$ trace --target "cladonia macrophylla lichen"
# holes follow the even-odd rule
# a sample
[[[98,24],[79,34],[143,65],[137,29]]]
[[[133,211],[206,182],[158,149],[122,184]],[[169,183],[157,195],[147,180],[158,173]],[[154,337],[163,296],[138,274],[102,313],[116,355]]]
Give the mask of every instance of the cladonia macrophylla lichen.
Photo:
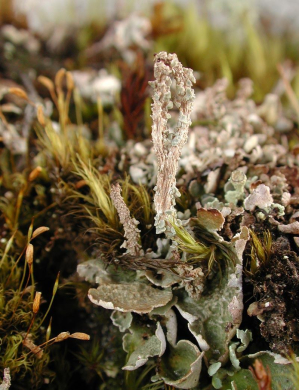
[[[153,121],[152,130],[153,149],[156,155],[158,164],[157,183],[156,182],[154,201],[156,215],[155,219],[156,233],[159,234],[165,232],[170,239],[175,233],[172,227],[167,223],[168,219],[173,221],[179,223],[176,218],[175,199],[181,195],[176,186],[176,174],[179,160],[183,147],[187,141],[188,137],[188,132],[191,121],[190,117],[193,105],[193,101],[195,97],[192,85],[196,81],[192,70],[182,66],[178,59],[176,54],[168,54],[164,51],[155,56],[154,72],[155,80],[149,83],[154,88],[152,108],[152,117]],[[177,123],[173,129],[169,127],[168,121],[172,116],[168,113],[174,106],[179,109],[179,115]],[[171,90],[173,84],[174,86],[174,93],[173,100]]]

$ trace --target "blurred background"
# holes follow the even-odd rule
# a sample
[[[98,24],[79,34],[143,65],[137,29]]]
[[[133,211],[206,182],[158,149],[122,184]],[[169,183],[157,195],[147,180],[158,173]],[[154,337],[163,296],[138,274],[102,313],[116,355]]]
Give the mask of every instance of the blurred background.
[[[113,0],[55,0],[44,2],[33,0],[0,0],[1,45],[3,58],[0,65],[2,72],[6,69],[6,61],[21,54],[14,45],[18,42],[23,50],[26,46],[33,56],[26,58],[26,69],[30,68],[30,62],[38,61],[36,57],[51,57],[51,61],[42,61],[38,70],[42,73],[49,66],[53,66],[58,58],[68,70],[88,66],[96,67],[100,62],[99,53],[109,46],[118,51],[126,62],[133,62],[132,46],[138,46],[140,50],[149,54],[163,50],[177,53],[182,62],[200,73],[199,86],[204,87],[211,85],[217,78],[226,77],[229,81],[229,94],[234,94],[234,86],[239,79],[245,76],[253,79],[255,87],[254,98],[260,102],[268,92],[280,93],[279,76],[277,64],[281,65],[297,96],[299,92],[298,51],[296,39],[299,32],[299,2],[295,0],[248,0],[238,1],[216,0],[178,0],[161,2],[157,1]],[[9,26],[14,26],[30,32],[30,37],[24,38],[22,30],[14,31]],[[122,25],[117,22],[127,20]],[[19,61],[24,63],[24,56]]]
[[[36,227],[45,225],[51,229],[35,246],[35,282],[45,302],[52,302],[54,284],[60,271],[60,287],[48,317],[43,328],[36,330],[35,339],[44,341],[46,331],[56,335],[65,330],[86,332],[92,336],[92,342],[81,346],[77,343],[59,344],[44,354],[44,359],[37,365],[20,367],[19,360],[11,358],[11,345],[2,340],[11,333],[1,325],[4,303],[0,309],[0,328],[1,352],[6,349],[10,363],[14,389],[42,388],[61,390],[78,388],[91,389],[117,389],[120,382],[126,390],[141,390],[139,384],[150,378],[153,365],[145,372],[117,373],[125,360],[120,332],[111,325],[110,313],[91,304],[87,298],[88,284],[79,279],[76,270],[78,263],[98,256],[96,245],[102,242],[90,228],[92,224],[88,218],[78,223],[78,217],[71,215],[70,208],[83,203],[81,198],[74,200],[73,191],[81,188],[82,180],[77,182],[70,156],[79,150],[87,162],[89,158],[102,175],[128,172],[132,158],[142,159],[148,151],[140,142],[145,141],[146,147],[151,148],[150,134],[151,129],[149,80],[153,80],[153,54],[162,51],[176,53],[181,62],[195,71],[197,100],[195,104],[201,105],[201,92],[220,78],[228,79],[227,95],[231,98],[235,96],[239,80],[245,77],[252,79],[254,88],[253,98],[257,103],[259,114],[265,121],[265,129],[275,125],[276,135],[267,134],[272,160],[283,139],[285,149],[278,154],[285,155],[285,150],[293,150],[294,158],[298,157],[299,87],[299,0],[175,0],[171,1],[103,0],[0,0],[0,115],[0,160],[2,187],[0,193],[0,211],[6,216],[11,213],[13,224],[9,228],[0,216],[0,252],[5,247],[7,238],[17,228],[15,256],[27,241],[28,227],[34,215]],[[36,110],[31,104],[42,105],[53,139],[45,137],[43,117],[36,120]],[[29,183],[23,200],[23,183],[27,183],[28,174],[36,167],[42,171],[38,179]],[[200,114],[193,124],[213,128],[216,124]],[[129,171],[135,183],[146,176],[141,168]],[[205,182],[209,172],[221,169],[216,166],[205,170],[201,179]],[[66,95],[61,90],[63,72],[65,67],[69,78],[63,84]],[[130,155],[135,141],[143,147]],[[0,356],[0,372],[6,365],[7,359]],[[53,85],[64,100],[57,101]],[[15,332],[15,321],[11,321],[11,329]],[[16,355],[23,352],[15,347]],[[245,140],[250,136],[246,129]],[[62,147],[57,148],[53,140]]]

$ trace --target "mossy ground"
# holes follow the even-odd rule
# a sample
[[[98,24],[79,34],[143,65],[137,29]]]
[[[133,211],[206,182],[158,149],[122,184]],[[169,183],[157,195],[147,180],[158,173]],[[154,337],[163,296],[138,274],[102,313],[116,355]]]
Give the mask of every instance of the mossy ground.
[[[153,46],[147,53],[133,45],[131,49],[136,55],[136,61],[131,67],[126,64],[122,55],[113,47],[89,56],[85,50],[103,37],[108,26],[87,26],[61,42],[60,50],[49,53],[46,41],[39,37],[41,48],[39,53],[30,53],[21,45],[8,45],[7,39],[0,30],[0,51],[2,60],[0,65],[1,187],[0,245],[1,253],[0,327],[1,349],[0,368],[10,367],[13,389],[69,389],[74,388],[99,389],[172,388],[160,382],[151,385],[150,379],[162,364],[158,359],[156,366],[152,360],[142,371],[124,372],[120,370],[126,360],[120,332],[110,322],[110,312],[91,304],[87,297],[88,283],[82,281],[76,273],[77,265],[93,258],[100,257],[117,272],[142,270],[175,269],[175,263],[165,261],[157,266],[158,260],[124,257],[120,247],[124,239],[118,216],[109,196],[111,183],[120,181],[124,199],[132,214],[140,223],[142,248],[158,250],[154,228],[153,185],[148,183],[155,172],[146,172],[148,179],[144,185],[134,182],[127,173],[137,157],[122,148],[132,149],[138,140],[145,143],[150,134],[150,99],[147,84],[152,77],[152,54],[162,49],[176,52],[183,64],[203,73],[196,87],[204,88],[212,85],[217,78],[225,76],[229,79],[228,95],[234,96],[238,79],[249,76],[256,84],[254,97],[259,103],[280,79],[275,65],[289,58],[298,66],[299,60],[292,36],[275,37],[261,25],[255,29],[245,17],[241,23],[247,38],[242,44],[220,33],[190,10],[183,11],[170,5],[156,5],[151,16]],[[298,348],[299,336],[299,315],[296,304],[299,291],[298,247],[289,235],[280,233],[270,221],[257,219],[257,211],[241,217],[237,212],[229,217],[219,234],[228,241],[239,231],[241,219],[248,219],[258,241],[249,240],[245,251],[244,280],[245,305],[258,301],[264,306],[256,308],[265,322],[245,315],[242,327],[253,330],[255,353],[259,347],[287,353]],[[208,174],[219,168],[218,186],[213,193],[221,203],[225,201],[224,186],[233,170],[248,165],[258,177],[266,169],[251,163],[248,156],[237,155],[231,166],[212,162],[202,171],[192,172],[179,187],[182,194],[176,209],[183,214],[188,208],[195,217],[197,201],[204,201]],[[225,244],[221,244],[200,225],[194,228],[195,239],[178,230],[178,242],[182,251],[193,257],[191,263],[201,262],[205,275],[211,280],[232,256]],[[72,84],[71,70],[107,68],[111,74],[120,78],[121,89],[111,104],[82,97]],[[291,94],[285,94],[282,99],[285,104],[284,110],[293,127],[285,136],[277,132],[267,139],[268,144],[288,143],[292,157],[298,155],[298,114],[287,104]],[[297,208],[298,167],[281,168],[294,202],[286,212],[286,223]],[[91,336],[91,341],[69,340],[47,346],[43,343],[64,331],[83,332]],[[29,267],[24,255],[33,229],[43,226],[50,229],[32,240],[34,248],[33,267]],[[43,345],[43,355],[40,359],[24,345],[27,332],[35,345]],[[220,120],[202,117],[194,125],[205,126],[212,132],[219,128]],[[261,258],[256,246],[260,244],[265,250],[265,235],[268,231],[272,239],[268,255]],[[38,290],[43,295],[37,316],[33,312],[34,295]],[[180,316],[182,337],[187,333],[187,322]],[[292,81],[293,90],[298,94],[298,71]],[[209,378],[204,367],[204,383],[210,389]],[[53,295],[53,289],[59,273],[59,288]],[[21,88],[28,94],[20,98],[20,91],[7,88]],[[41,322],[53,297],[53,303],[43,323]],[[47,99],[52,105],[52,114],[47,114]],[[145,323],[148,317],[140,316],[139,321]],[[277,174],[277,167],[271,166],[272,173]],[[254,261],[259,263],[253,272]],[[205,38],[205,46],[198,36]],[[278,210],[270,215],[276,217]],[[185,173],[182,167],[179,176]]]

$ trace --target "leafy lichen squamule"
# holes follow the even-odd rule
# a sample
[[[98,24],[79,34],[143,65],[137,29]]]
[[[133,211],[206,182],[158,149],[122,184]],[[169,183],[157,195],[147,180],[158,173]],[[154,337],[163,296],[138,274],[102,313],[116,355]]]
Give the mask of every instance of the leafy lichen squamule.
[[[182,149],[188,138],[188,130],[191,123],[190,116],[193,107],[194,93],[191,85],[196,81],[192,70],[188,68],[184,68],[178,59],[176,54],[168,54],[165,52],[161,52],[155,56],[154,72],[155,80],[149,83],[154,88],[152,108],[152,117],[153,121],[152,130],[153,149],[157,157],[158,167],[157,183],[155,189],[155,194],[154,201],[156,212],[155,223],[157,235],[164,232],[170,239],[174,233],[171,230],[171,226],[165,222],[170,218],[176,221],[175,198],[181,196],[176,186],[176,175],[178,164]],[[179,109],[179,117],[176,125],[173,129],[168,126],[168,120],[171,116],[168,111],[174,106]],[[171,88],[174,79],[175,85],[175,95],[172,103],[171,98]]]

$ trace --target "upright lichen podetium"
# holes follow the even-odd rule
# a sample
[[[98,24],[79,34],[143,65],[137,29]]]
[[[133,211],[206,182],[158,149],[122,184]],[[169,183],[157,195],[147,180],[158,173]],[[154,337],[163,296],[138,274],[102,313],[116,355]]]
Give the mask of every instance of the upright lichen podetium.
[[[124,234],[126,239],[120,248],[127,248],[127,253],[133,256],[137,256],[141,254],[142,250],[139,243],[140,239],[140,230],[136,227],[139,223],[135,218],[130,217],[130,212],[122,197],[121,192],[121,188],[118,183],[110,187],[111,189],[110,196],[115,207],[118,213],[120,220],[124,227]]]
[[[157,157],[158,166],[157,183],[155,189],[154,203],[156,212],[155,223],[157,235],[163,232],[171,239],[174,234],[171,225],[167,223],[169,219],[177,223],[175,205],[176,203],[175,198],[181,196],[176,186],[176,174],[178,167],[178,163],[182,149],[188,138],[188,130],[191,123],[190,116],[193,106],[193,101],[195,97],[192,85],[196,81],[192,70],[188,68],[184,68],[178,59],[176,54],[168,54],[165,52],[161,52],[155,56],[154,72],[155,80],[149,83],[154,88],[152,108],[152,117],[153,121],[152,128],[153,149]],[[179,109],[179,117],[176,125],[173,129],[168,126],[168,120],[171,116],[168,111],[173,108],[173,102],[175,107]],[[172,84],[174,84],[175,92],[172,103],[171,98],[171,90]]]

